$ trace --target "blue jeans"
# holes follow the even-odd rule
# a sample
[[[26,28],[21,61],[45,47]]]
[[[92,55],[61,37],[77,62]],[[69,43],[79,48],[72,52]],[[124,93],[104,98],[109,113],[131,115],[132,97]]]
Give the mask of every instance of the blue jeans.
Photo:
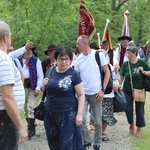
[[[143,102],[135,102],[135,106],[136,122],[136,126],[139,127],[145,127],[145,122],[144,111],[144,107],[145,103]],[[132,97],[133,96],[124,92],[125,94],[126,99],[127,101],[127,105],[126,116],[129,124],[135,123],[134,122],[134,102]]]
[[[85,95],[85,103],[83,113],[83,119],[82,128],[84,143],[91,143],[92,141],[87,127],[86,120],[87,113],[88,109],[88,105],[90,104],[93,114],[94,118],[95,131],[94,136],[94,145],[98,145],[101,146],[102,134],[102,101],[98,102],[97,102],[96,98],[96,94],[92,95]]]
[[[76,126],[75,121],[76,116],[76,112],[72,111],[66,112],[51,112],[45,111],[44,123],[46,132],[48,143],[50,150],[83,150],[83,143],[81,130],[81,126]]]
[[[0,150],[18,150],[18,145],[17,143],[19,138],[17,129],[13,123],[12,122],[9,116],[5,115],[0,115]]]

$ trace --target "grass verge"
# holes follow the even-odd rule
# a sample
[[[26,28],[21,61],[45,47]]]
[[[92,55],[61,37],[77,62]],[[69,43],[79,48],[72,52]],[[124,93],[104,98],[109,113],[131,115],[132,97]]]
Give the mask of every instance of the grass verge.
[[[142,133],[142,137],[138,138],[135,136],[133,136],[133,140],[132,144],[133,142],[132,150],[150,150],[150,92],[147,92],[146,95],[145,111],[145,113],[146,127],[144,128],[142,128],[142,132],[140,133]]]

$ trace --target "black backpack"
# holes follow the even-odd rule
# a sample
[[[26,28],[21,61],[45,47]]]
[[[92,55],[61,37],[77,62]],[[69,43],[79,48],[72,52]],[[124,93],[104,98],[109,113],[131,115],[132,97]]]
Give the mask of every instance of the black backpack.
[[[104,94],[110,94],[112,92],[113,86],[113,80],[112,76],[111,69],[110,65],[108,63],[108,67],[110,72],[110,78],[108,83]],[[100,57],[99,56],[99,52],[102,52],[97,50],[95,54],[95,58],[97,63],[98,64],[101,75],[102,87],[103,85],[103,83],[105,74],[102,69],[101,66]]]

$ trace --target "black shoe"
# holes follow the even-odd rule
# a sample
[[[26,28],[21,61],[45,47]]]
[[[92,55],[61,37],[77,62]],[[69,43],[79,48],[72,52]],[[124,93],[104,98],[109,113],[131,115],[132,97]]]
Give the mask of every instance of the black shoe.
[[[28,119],[28,125],[27,129],[28,137],[30,137],[34,136],[36,131],[35,130],[35,124],[34,123],[35,119],[29,118]]]
[[[91,143],[84,143],[84,150],[90,149],[89,148],[91,145]]]
[[[93,145],[93,149],[96,150],[100,150],[100,146],[98,145]]]

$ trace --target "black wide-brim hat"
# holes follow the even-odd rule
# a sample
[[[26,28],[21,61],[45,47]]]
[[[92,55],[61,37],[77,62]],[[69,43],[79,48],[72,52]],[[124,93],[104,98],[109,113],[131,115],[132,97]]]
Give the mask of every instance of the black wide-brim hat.
[[[32,49],[33,52],[36,48],[36,46],[33,46],[29,48]],[[25,43],[22,45],[25,46],[27,44]]]
[[[118,41],[124,40],[128,40],[131,41],[133,39],[131,37],[127,36],[120,36],[122,37],[118,37]]]
[[[55,44],[52,44],[48,46],[47,50],[44,51],[44,54],[47,55],[48,55],[48,52],[51,51],[55,51],[57,47],[56,46]]]

